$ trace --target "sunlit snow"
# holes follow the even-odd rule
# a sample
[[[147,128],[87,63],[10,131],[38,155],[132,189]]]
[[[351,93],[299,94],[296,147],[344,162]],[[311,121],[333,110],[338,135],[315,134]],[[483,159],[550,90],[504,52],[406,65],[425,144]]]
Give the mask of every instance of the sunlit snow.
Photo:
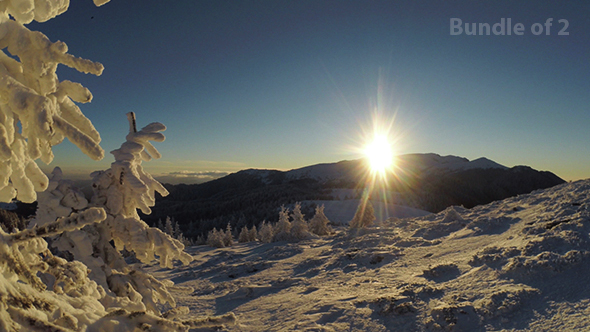
[[[178,303],[209,314],[235,313],[239,323],[226,331],[484,331],[508,330],[531,331],[582,330],[590,326],[588,281],[590,256],[588,248],[590,227],[590,180],[566,184],[470,209],[451,207],[440,213],[416,218],[391,219],[380,225],[356,232],[338,226],[334,235],[295,243],[281,242],[265,244],[255,242],[236,244],[230,248],[215,249],[207,246],[190,247],[186,250],[196,259],[187,267],[179,267],[173,270],[162,270],[155,266],[148,268],[162,279],[169,278],[179,286],[190,287],[194,292],[175,291]]]

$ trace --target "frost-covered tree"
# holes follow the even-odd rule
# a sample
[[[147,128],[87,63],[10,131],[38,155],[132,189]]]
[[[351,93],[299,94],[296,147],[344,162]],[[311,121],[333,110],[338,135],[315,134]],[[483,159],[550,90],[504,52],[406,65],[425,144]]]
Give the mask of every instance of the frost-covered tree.
[[[366,198],[361,199],[358,207],[353,218],[349,223],[349,227],[355,229],[361,228],[365,228],[372,225],[375,220],[374,209],[370,200]]]
[[[331,234],[333,232],[332,228],[328,225],[330,220],[325,216],[324,211],[324,204],[316,206],[315,213],[314,217],[310,220],[309,224],[309,228],[311,232],[317,235],[323,236]]]
[[[260,241],[264,243],[271,243],[274,235],[273,226],[269,223],[264,220],[260,226],[259,232],[258,233],[258,237]]]
[[[214,229],[208,232],[206,243],[207,245],[212,247],[223,248],[225,247],[224,238],[224,233],[222,230],[218,231],[215,227]]]
[[[172,217],[171,219],[168,215],[166,218],[164,229],[163,231],[168,235],[174,237],[174,227]]]
[[[258,234],[257,229],[255,225],[254,224],[250,230],[248,230],[248,235],[249,241],[254,242],[252,241],[257,241],[258,238]]]
[[[232,229],[230,223],[228,223],[224,234],[223,235],[223,242],[225,247],[229,247],[233,246],[233,238]]]
[[[0,231],[0,331],[128,331],[137,330],[182,331],[203,326],[231,323],[235,320],[234,314],[200,320],[175,321],[170,318],[179,313],[186,313],[187,308],[175,308],[165,314],[160,313],[158,303],[175,307],[175,302],[167,289],[173,282],[159,280],[127,264],[120,254],[122,250],[133,251],[142,262],[150,262],[158,256],[161,266],[172,267],[172,259],[188,263],[192,258],[184,252],[182,244],[155,228],[150,228],[138,217],[137,208],[148,214],[155,201],[154,191],[165,195],[167,190],[144,171],[140,163],[160,155],[149,141],[162,141],[165,127],[157,122],[138,131],[132,130],[120,149],[114,150],[115,160],[110,169],[93,174],[94,195],[90,203],[62,175],[59,169],[54,170],[51,181],[40,170],[34,160],[50,163],[53,158],[52,147],[67,138],[94,160],[103,159],[104,151],[99,147],[100,135],[74,102],[83,103],[91,101],[93,95],[80,84],[67,81],[59,81],[55,72],[59,63],[85,73],[100,75],[103,69],[101,64],[75,57],[67,53],[67,46],[62,42],[52,42],[42,33],[28,30],[24,25],[34,20],[44,22],[66,11],[70,1],[22,0],[0,1],[0,130],[0,201],[7,202],[14,198],[27,202],[39,201],[37,217],[26,230],[11,234]],[[66,254],[67,260],[53,255],[43,237],[51,238],[51,246]],[[95,4],[102,5],[110,0],[94,0]]]
[[[66,231],[71,231],[103,220],[107,217],[104,209],[90,208],[82,212],[73,214],[42,226],[11,234],[7,234],[0,229],[0,255],[2,259],[0,265],[0,331],[30,331],[34,330],[57,331],[83,330],[107,314],[107,310],[100,300],[104,294],[104,289],[88,278],[88,268],[80,262],[68,262],[61,258],[53,256],[41,236],[54,236]],[[48,290],[48,284],[52,284],[52,290]]]
[[[99,145],[100,136],[90,121],[82,113],[75,102],[86,103],[92,101],[92,93],[80,84],[65,80],[60,82],[56,73],[58,64],[63,64],[81,72],[101,75],[103,68],[102,64],[75,57],[67,53],[68,49],[65,43],[59,41],[54,43],[41,33],[27,29],[24,25],[34,20],[44,22],[64,12],[69,5],[69,1],[49,1],[13,0],[4,2],[0,7],[0,22],[1,28],[0,51],[0,201],[8,202],[15,197],[24,202],[32,202],[36,200],[36,192],[44,191],[48,184],[48,179],[34,161],[40,159],[47,164],[53,160],[52,147],[62,142],[66,137],[94,160],[101,160],[105,153]],[[101,4],[107,1],[97,1]]]
[[[289,241],[291,238],[290,232],[291,232],[292,225],[289,219],[289,209],[284,206],[281,206],[281,210],[279,213],[279,220],[273,228],[273,242],[282,241]]]
[[[177,222],[179,221],[174,221],[174,226],[173,237],[179,240],[183,237],[183,234],[181,229],[180,228],[180,224]]]
[[[89,205],[102,208],[106,211],[106,218],[103,222],[91,225],[79,230],[64,233],[52,241],[52,246],[62,252],[68,252],[74,259],[83,263],[91,270],[89,277],[107,292],[102,298],[107,307],[118,307],[160,314],[157,303],[167,303],[174,307],[176,303],[166,288],[172,283],[158,281],[153,277],[127,265],[121,253],[124,249],[133,253],[141,262],[150,263],[158,257],[161,266],[172,268],[172,260],[180,260],[186,265],[193,259],[183,251],[184,245],[156,228],[151,228],[137,216],[136,209],[143,208],[144,212],[149,212],[149,205],[153,205],[155,189],[164,195],[168,193],[148,174],[143,172],[141,166],[143,146],[149,143],[145,137],[163,140],[163,136],[153,135],[151,129],[163,130],[163,124],[149,125],[138,132],[134,128],[134,116],[130,115],[129,120],[132,125],[126,142],[118,149],[112,152],[116,159],[108,170],[93,173],[94,177],[93,186],[94,194]],[[61,171],[57,168],[53,173],[49,186],[51,190],[39,195],[38,212],[30,227],[44,226],[54,218],[68,215],[73,211],[86,209],[89,203],[72,188],[69,182],[62,179]]]
[[[245,243],[250,241],[249,236],[248,228],[245,225],[241,230],[238,237],[238,242],[241,243]]]
[[[291,238],[296,241],[298,240],[307,239],[313,236],[310,234],[308,225],[301,211],[301,203],[297,202],[294,207],[291,216],[292,220],[292,226],[290,232]]]
[[[257,240],[258,238],[258,233],[255,225],[253,225],[251,229],[248,229],[247,226],[242,227],[238,237],[238,242],[241,243],[252,242]]]
[[[194,245],[203,245],[207,244],[205,239],[203,235],[204,234],[199,234],[194,242]]]

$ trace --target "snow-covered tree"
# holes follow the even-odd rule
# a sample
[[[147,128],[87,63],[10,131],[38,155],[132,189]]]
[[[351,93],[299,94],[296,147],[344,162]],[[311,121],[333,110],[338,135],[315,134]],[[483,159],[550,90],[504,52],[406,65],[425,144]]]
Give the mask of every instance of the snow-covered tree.
[[[257,240],[258,238],[258,233],[255,225],[253,225],[251,229],[248,229],[247,226],[242,227],[238,237],[238,242],[241,243],[252,242]]]
[[[82,229],[62,233],[60,237],[52,241],[52,246],[63,252],[68,252],[75,259],[85,264],[92,271],[88,276],[106,291],[102,300],[109,307],[122,307],[159,314],[157,303],[168,303],[174,307],[175,301],[167,290],[169,283],[163,283],[146,274],[127,265],[121,254],[123,250],[135,253],[136,258],[145,263],[151,262],[158,256],[162,267],[172,268],[172,260],[180,260],[186,265],[193,259],[183,251],[184,245],[156,228],[151,228],[139,218],[135,210],[141,208],[149,213],[149,205],[153,205],[154,191],[162,187],[150,175],[143,172],[141,168],[143,145],[135,142],[144,142],[146,136],[151,138],[149,128],[157,128],[161,131],[163,125],[152,124],[138,132],[132,127],[125,143],[113,153],[116,159],[109,170],[92,173],[94,177],[93,186],[94,194],[89,205],[102,208],[106,211],[106,218],[103,222],[88,226]],[[72,189],[70,183],[62,178],[61,170],[55,169],[49,184],[51,190],[39,195],[38,212],[30,227],[44,226],[56,217],[67,216],[73,211],[87,209],[88,203],[82,196]],[[134,116],[129,116],[130,122],[134,122]],[[165,189],[161,193],[166,194]]]
[[[207,244],[206,241],[206,240],[203,235],[204,234],[199,234],[194,242],[194,245],[203,245]]]
[[[245,243],[250,241],[249,236],[248,228],[245,225],[241,230],[238,237],[238,242],[241,243]]]
[[[349,227],[358,229],[359,228],[365,228],[372,225],[375,220],[374,209],[370,200],[366,198],[361,199],[358,207],[353,218],[349,223]]]
[[[207,235],[206,244],[209,246],[214,247],[221,248],[225,247],[224,240],[224,233],[222,230],[218,231],[215,227],[214,229],[210,231]]]
[[[258,237],[258,234],[257,229],[255,225],[254,224],[250,230],[248,230],[248,235],[249,241],[257,241]]]
[[[182,230],[180,228],[180,223],[179,225],[178,221],[174,221],[174,226],[173,237],[179,240],[180,242],[180,240],[183,236]]]
[[[289,219],[289,209],[281,205],[281,210],[279,213],[279,220],[273,228],[273,242],[282,241],[289,241],[291,238],[290,232],[291,232],[292,225]]]
[[[314,217],[309,221],[309,227],[311,232],[317,235],[323,236],[331,234],[333,232],[332,228],[328,225],[330,220],[325,216],[324,211],[324,204],[316,206],[315,213]]]
[[[224,234],[223,235],[223,242],[225,247],[229,247],[233,246],[233,237],[231,225],[228,223]]]
[[[165,303],[174,308],[175,302],[167,289],[173,282],[159,280],[126,264],[121,255],[122,250],[133,251],[142,262],[151,262],[158,255],[161,266],[172,267],[172,259],[188,263],[192,258],[184,252],[182,244],[155,228],[150,228],[138,217],[137,208],[148,214],[155,201],[154,192],[167,193],[163,186],[142,170],[141,161],[160,156],[149,141],[162,141],[165,127],[157,122],[138,131],[131,131],[122,147],[114,151],[115,161],[109,170],[93,174],[95,192],[90,204],[71,183],[63,179],[60,168],[54,169],[51,181],[40,170],[35,160],[50,163],[53,158],[52,147],[62,142],[66,137],[92,159],[99,160],[105,156],[99,145],[100,135],[74,102],[84,103],[92,101],[92,94],[80,84],[68,81],[59,81],[56,74],[58,64],[63,64],[81,72],[101,75],[103,68],[102,64],[74,57],[67,53],[68,48],[64,42],[52,42],[42,33],[28,30],[24,25],[34,20],[44,22],[66,11],[70,1],[22,0],[0,1],[0,130],[0,201],[7,202],[15,197],[24,202],[39,201],[38,215],[26,230],[11,234],[0,232],[0,331],[125,331],[153,329],[160,331],[181,331],[204,326],[231,323],[236,319],[233,315],[180,322],[169,319],[175,313],[186,312],[187,308],[176,308],[164,315],[160,313],[157,303]],[[67,255],[68,260],[53,255],[43,237],[51,238],[51,245]],[[110,0],[94,0],[96,5],[102,5]]]
[[[269,223],[264,220],[260,226],[259,232],[258,233],[258,237],[260,241],[264,243],[271,243],[274,235],[273,226]]]
[[[168,215],[166,218],[164,229],[164,233],[173,237],[174,237],[174,227],[172,217],[171,219]]]
[[[297,202],[294,207],[291,216],[292,220],[292,225],[290,233],[292,240],[298,240],[307,239],[311,237],[311,236],[307,222],[304,217],[301,211],[301,203]]]
[[[64,42],[52,42],[42,33],[28,30],[24,25],[34,20],[44,22],[64,12],[69,5],[69,1],[50,1],[13,0],[5,1],[0,7],[0,22],[1,28],[0,51],[0,202],[8,202],[18,194],[19,201],[32,202],[36,200],[36,192],[44,191],[48,184],[48,179],[34,161],[40,159],[47,164],[53,160],[52,147],[62,142],[66,137],[94,160],[101,160],[105,153],[99,145],[100,136],[90,121],[82,113],[75,102],[86,103],[92,101],[92,93],[80,84],[69,81],[59,81],[56,72],[58,64],[63,64],[81,72],[101,75],[103,68],[102,64],[75,57],[67,53],[68,49]],[[5,54],[6,49],[11,56]]]

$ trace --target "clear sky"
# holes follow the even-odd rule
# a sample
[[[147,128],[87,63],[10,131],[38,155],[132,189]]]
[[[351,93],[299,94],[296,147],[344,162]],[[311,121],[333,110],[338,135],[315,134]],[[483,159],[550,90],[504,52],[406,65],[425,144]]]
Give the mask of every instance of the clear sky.
[[[435,153],[475,159],[484,156],[506,166],[523,165],[551,171],[567,180],[590,178],[590,3],[586,1],[371,1],[278,0],[258,1],[188,0],[159,1],[149,0],[114,0],[96,9],[90,0],[76,0],[67,12],[45,23],[28,24],[29,29],[43,31],[52,41],[64,40],[72,54],[105,64],[102,77],[80,74],[62,66],[58,71],[58,77],[82,83],[92,91],[95,100],[80,107],[102,135],[106,158],[101,162],[93,162],[68,141],[55,148],[56,159],[50,167],[58,165],[70,172],[104,169],[114,160],[108,152],[119,147],[128,130],[125,112],[136,111],[139,128],[157,120],[167,125],[166,142],[155,144],[164,158],[143,165],[154,175],[180,172],[206,175],[249,168],[290,169],[320,163],[356,158],[364,135],[371,131],[372,116],[378,112],[381,123],[390,123],[397,153]],[[522,35],[451,35],[451,20],[455,17],[466,23],[498,23],[504,18],[523,25]],[[552,18],[548,36],[546,20]],[[561,29],[570,35],[558,35]]]

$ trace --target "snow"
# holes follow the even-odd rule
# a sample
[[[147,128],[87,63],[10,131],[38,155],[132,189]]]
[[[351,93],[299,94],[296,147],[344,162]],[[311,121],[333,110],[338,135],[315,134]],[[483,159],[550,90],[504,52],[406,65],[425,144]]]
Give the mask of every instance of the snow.
[[[52,148],[66,137],[93,159],[101,159],[100,136],[75,103],[91,102],[93,96],[81,84],[57,80],[56,69],[60,63],[85,73],[102,74],[103,65],[68,55],[66,43],[49,41],[42,33],[30,31],[22,25],[35,20],[43,22],[68,10],[69,0],[10,0],[0,9],[0,201],[10,202],[17,192],[19,201],[38,201],[39,211],[27,229],[8,234],[0,229],[0,331],[182,331],[206,329],[232,331],[371,331],[586,330],[590,328],[589,308],[590,180],[575,182],[474,208],[450,207],[437,215],[372,200],[378,224],[352,229],[342,225],[323,237],[310,234],[297,205],[290,225],[287,208],[282,208],[283,229],[294,227],[300,236],[273,243],[247,242],[224,248],[188,247],[139,219],[137,208],[148,214],[155,201],[155,191],[166,196],[167,190],[142,168],[142,162],[161,157],[150,141],[163,142],[165,125],[152,123],[137,132],[134,115],[129,113],[130,131],[120,149],[112,151],[115,158],[110,169],[93,174],[94,195],[89,203],[57,167],[49,180],[37,167],[36,158],[48,163],[53,159]],[[498,164],[482,158],[473,161],[451,156],[426,155],[418,157],[441,169],[502,168]],[[355,200],[324,202],[326,215],[349,220],[359,204]],[[329,168],[314,168],[315,177],[325,177]],[[346,162],[338,165],[343,175],[349,170]],[[55,257],[50,248],[69,258]],[[109,0],[93,0],[98,7]],[[135,257],[123,257],[123,252],[134,253]]]
[[[233,312],[237,317],[237,325],[224,327],[224,331],[492,331],[504,330],[525,331],[586,330],[590,327],[588,283],[590,264],[590,180],[566,184],[470,209],[451,207],[440,213],[414,218],[391,219],[376,226],[354,231],[338,226],[335,234],[294,243],[281,242],[269,243],[250,242],[219,249],[203,246],[186,248],[195,260],[188,266],[168,270],[147,266],[159,279],[171,279],[178,288],[172,291],[179,305],[191,308],[193,312],[221,315]]]
[[[337,201],[329,200],[320,200],[304,201],[301,203],[309,204],[314,203],[317,205],[325,205],[324,213],[331,222],[338,224],[347,224],[353,217],[360,202],[360,199],[338,200]],[[377,200],[371,200],[375,212],[375,216],[378,223],[386,220],[390,218],[403,218],[423,216],[430,214],[430,212],[397,204],[389,203]]]
[[[68,46],[61,41],[51,42],[43,33],[28,30],[24,25],[34,20],[44,22],[66,11],[69,5],[68,0],[52,1],[15,0],[5,1],[0,13],[0,103],[0,201],[9,202],[18,194],[18,200],[29,203],[36,201],[36,192],[42,192],[47,188],[48,180],[34,161],[40,159],[48,165],[53,159],[52,147],[62,142],[66,137],[92,159],[101,160],[105,154],[99,145],[100,135],[74,102],[85,103],[92,101],[91,92],[80,84],[65,80],[60,82],[56,73],[58,65],[62,64],[75,69],[80,72],[101,75],[103,70],[102,64],[88,60],[77,58],[68,53]]]

